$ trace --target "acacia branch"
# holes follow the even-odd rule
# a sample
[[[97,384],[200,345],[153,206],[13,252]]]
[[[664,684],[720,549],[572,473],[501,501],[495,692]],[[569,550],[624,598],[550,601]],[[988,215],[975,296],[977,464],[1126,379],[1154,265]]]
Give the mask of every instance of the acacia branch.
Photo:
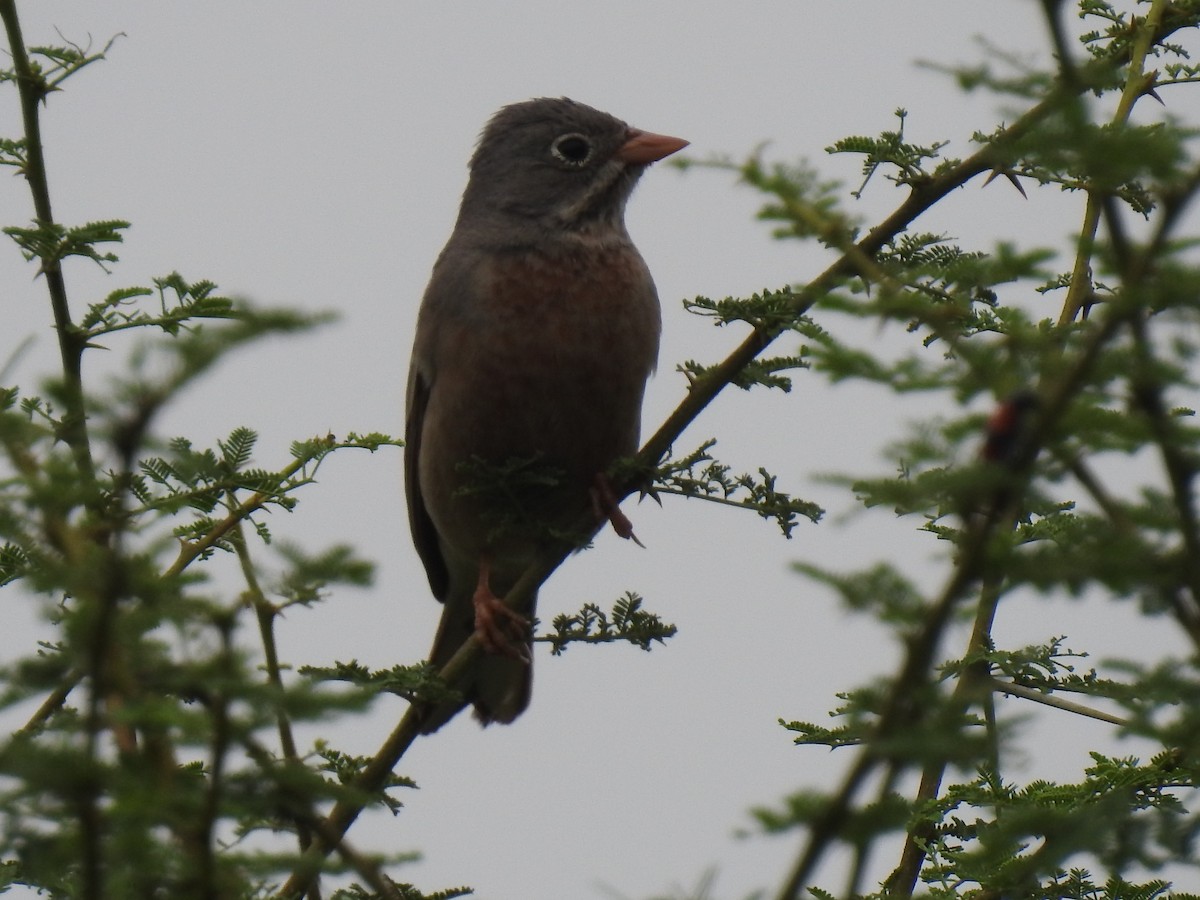
[[[283,697],[285,690],[279,660],[274,625],[278,611],[268,600],[261,586],[247,543],[240,519],[233,527],[231,538],[247,588],[243,597],[246,606],[253,610],[258,624],[261,644],[263,648],[267,681]],[[282,704],[276,713],[276,726],[279,736],[282,755],[287,764],[298,765],[300,761],[291,722]],[[295,821],[297,840],[301,853],[306,852],[313,842],[307,819],[298,816]],[[315,886],[310,893],[310,900],[320,900]]]
[[[1046,692],[1033,689],[1013,682],[1005,681],[992,677],[987,681],[992,691],[1031,701],[1057,709],[1123,727],[1130,727],[1131,723],[1126,719],[1085,705],[1062,699]]]
[[[71,448],[80,477],[89,485],[95,480],[95,467],[91,454],[89,433],[87,429],[82,380],[82,357],[87,341],[72,321],[60,259],[41,260],[41,272],[46,280],[62,362],[65,410],[61,438]],[[26,160],[23,169],[32,197],[36,219],[43,227],[54,224],[40,125],[39,108],[47,96],[49,86],[31,63],[25,46],[14,0],[0,0],[0,15],[6,31],[20,103],[25,141]]]
[[[302,470],[310,460],[299,457],[279,472],[280,491],[260,491],[253,494],[247,500],[232,506],[229,513],[196,541],[184,542],[175,561],[163,573],[163,578],[172,578],[178,575],[193,561],[214,547],[224,539],[252,514],[279,497],[290,478]]]
[[[1091,261],[1094,254],[1096,236],[1102,212],[1111,196],[1111,188],[1105,187],[1099,189],[1088,188],[1083,223],[1078,236],[1076,256],[1069,287],[1059,319],[1059,325],[1065,325],[1073,321],[1086,307],[1093,292],[1091,273]],[[1153,0],[1149,12],[1136,29],[1123,90],[1110,124],[1115,127],[1126,125],[1136,102],[1153,82],[1153,74],[1147,78],[1144,71],[1146,58],[1161,27],[1167,4],[1166,0]],[[1074,70],[1067,55],[1060,55],[1060,63],[1065,80],[1074,80]],[[1052,25],[1057,29],[1057,17],[1051,16]]]

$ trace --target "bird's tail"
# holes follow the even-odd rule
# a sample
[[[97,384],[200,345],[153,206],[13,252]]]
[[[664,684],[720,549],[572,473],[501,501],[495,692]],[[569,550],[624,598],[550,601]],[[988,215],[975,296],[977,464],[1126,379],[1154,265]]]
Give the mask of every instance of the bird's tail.
[[[478,657],[460,690],[461,698],[432,705],[425,711],[421,725],[422,733],[429,734],[439,729],[469,704],[473,705],[476,718],[485,726],[493,722],[511,723],[526,709],[530,701],[532,677],[532,643],[527,643],[524,649],[525,659],[485,652]],[[476,629],[472,587],[463,591],[452,583],[430,656],[430,663],[437,670],[441,670]],[[536,599],[535,593],[523,614],[531,619]]]

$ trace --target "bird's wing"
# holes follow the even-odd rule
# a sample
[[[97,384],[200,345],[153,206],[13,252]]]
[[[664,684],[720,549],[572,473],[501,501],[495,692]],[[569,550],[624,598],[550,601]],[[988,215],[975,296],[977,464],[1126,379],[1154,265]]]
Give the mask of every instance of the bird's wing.
[[[419,464],[422,432],[430,388],[429,383],[414,360],[408,382],[405,434],[404,474],[410,526],[415,547],[424,565],[432,592],[440,601],[444,601],[449,587],[449,572],[441,550],[437,531],[423,500],[419,477]]]

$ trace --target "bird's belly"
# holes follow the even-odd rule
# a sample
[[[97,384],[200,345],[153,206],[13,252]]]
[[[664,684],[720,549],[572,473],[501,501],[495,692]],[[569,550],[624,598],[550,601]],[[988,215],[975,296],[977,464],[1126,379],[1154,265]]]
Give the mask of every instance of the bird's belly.
[[[429,405],[444,403],[455,424],[453,439],[443,449],[448,455],[461,458],[476,456],[498,463],[510,458],[538,455],[574,474],[590,477],[611,463],[616,456],[635,451],[644,377],[616,370],[609,354],[599,348],[542,355],[543,350],[533,345],[526,354],[516,342],[506,353],[489,346],[464,347],[464,352],[479,356],[470,378],[457,379],[442,396],[435,389]]]
[[[461,321],[444,331],[440,358],[454,363],[434,375],[427,407],[420,467],[427,507],[441,535],[454,535],[461,546],[446,549],[471,557],[484,552],[523,566],[552,533],[575,527],[590,507],[589,491],[597,474],[637,449],[643,391],[656,359],[659,327],[657,299],[645,280],[639,293],[592,295],[582,287],[567,298],[544,297],[542,303],[509,301],[484,322]],[[503,291],[490,294],[503,302]]]

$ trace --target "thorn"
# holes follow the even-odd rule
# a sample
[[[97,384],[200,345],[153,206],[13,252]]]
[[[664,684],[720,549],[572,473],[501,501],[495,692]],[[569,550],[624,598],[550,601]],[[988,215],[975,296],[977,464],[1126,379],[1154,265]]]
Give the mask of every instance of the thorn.
[[[1144,81],[1144,85],[1142,89],[1142,94],[1150,96],[1158,102],[1165,108],[1166,104],[1157,93],[1155,89],[1159,76],[1158,70],[1154,70],[1146,75]]]
[[[638,503],[640,504],[644,499],[648,497],[654,501],[660,508],[664,505],[658,491],[652,487],[650,488],[642,489],[639,493]]]
[[[985,181],[982,187],[986,187],[999,176],[1003,175],[1016,189],[1022,196],[1023,198],[1028,199],[1026,192],[1018,180],[1016,175],[1012,171],[997,168],[993,170]]]

